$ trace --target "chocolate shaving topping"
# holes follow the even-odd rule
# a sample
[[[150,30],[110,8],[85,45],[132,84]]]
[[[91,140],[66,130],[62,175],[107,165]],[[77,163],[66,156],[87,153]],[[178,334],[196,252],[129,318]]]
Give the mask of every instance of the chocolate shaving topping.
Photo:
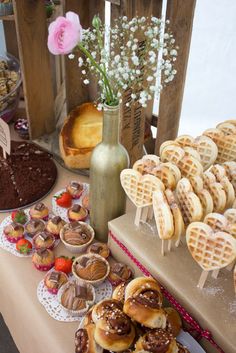
[[[74,212],[78,213],[81,209],[81,206],[78,204],[74,204],[71,210]]]
[[[56,272],[51,272],[50,277],[49,275],[49,280],[55,283],[59,283],[58,282],[60,278],[60,273]]]
[[[125,265],[120,263],[115,263],[112,267],[111,271],[116,274],[120,276],[122,276],[123,271],[125,267]]]
[[[37,203],[35,206],[35,210],[40,211],[44,210],[45,209],[45,205],[44,204],[40,202],[41,203]]]
[[[13,223],[12,226],[15,231],[22,229],[22,226],[18,224]]]
[[[88,351],[88,335],[86,329],[79,329],[75,334],[75,353],[84,353]]]
[[[71,182],[70,186],[72,186],[70,187],[76,190],[80,188],[80,184],[76,182]]]
[[[154,329],[156,330],[149,331],[144,337],[143,342],[143,346],[144,350],[154,353],[166,353],[173,338],[173,337],[174,336],[162,329]]]
[[[52,218],[51,221],[52,223],[57,225],[58,224],[61,222],[61,217],[60,216],[56,216]]]
[[[40,223],[40,221],[38,220],[31,220],[31,222],[34,227],[38,227]]]
[[[48,234],[45,232],[42,232],[38,233],[38,236],[41,240],[46,241],[48,238],[49,240],[49,234]]]
[[[42,258],[47,256],[48,254],[48,250],[44,248],[40,248],[42,249],[37,250],[37,254],[41,257],[42,257]]]
[[[80,298],[81,299],[86,299],[87,297],[87,287],[83,287],[79,285],[77,286],[76,287],[76,297]]]
[[[102,246],[97,244],[93,244],[90,249],[90,251],[96,253],[100,253],[103,249],[103,247]]]
[[[80,259],[79,264],[80,266],[85,267],[86,267],[87,264],[90,259],[87,257],[82,257],[82,259]]]

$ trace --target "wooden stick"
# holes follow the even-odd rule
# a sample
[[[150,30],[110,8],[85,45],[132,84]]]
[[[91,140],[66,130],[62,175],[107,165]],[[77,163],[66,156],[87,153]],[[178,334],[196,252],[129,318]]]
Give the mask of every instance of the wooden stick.
[[[198,288],[202,289],[204,285],[208,275],[208,271],[203,270],[199,279],[199,281],[197,285]]]
[[[217,270],[212,271],[212,277],[216,279],[218,277],[220,269],[215,269]]]
[[[148,211],[148,220],[152,220],[154,215],[153,206],[151,206],[153,205],[149,206]]]
[[[164,256],[165,256],[165,240],[162,239],[161,242],[162,242],[161,247],[161,255]]]
[[[146,222],[148,217],[149,206],[144,207],[142,209],[141,216],[141,220],[144,222]]]
[[[168,241],[168,251],[171,251],[172,240],[170,238]]]
[[[137,227],[139,227],[140,219],[141,219],[142,207],[137,207],[135,218],[135,221],[134,222]]]
[[[3,149],[3,156],[5,160],[7,157],[5,149]]]

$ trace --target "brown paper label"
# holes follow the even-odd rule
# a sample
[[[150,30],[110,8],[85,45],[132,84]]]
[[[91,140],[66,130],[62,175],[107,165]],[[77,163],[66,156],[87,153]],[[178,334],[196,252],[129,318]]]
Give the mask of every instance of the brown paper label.
[[[0,118],[0,146],[1,146],[3,150],[3,155],[5,159],[6,157],[6,153],[9,154],[10,154],[11,146],[10,131],[9,126],[4,120]]]

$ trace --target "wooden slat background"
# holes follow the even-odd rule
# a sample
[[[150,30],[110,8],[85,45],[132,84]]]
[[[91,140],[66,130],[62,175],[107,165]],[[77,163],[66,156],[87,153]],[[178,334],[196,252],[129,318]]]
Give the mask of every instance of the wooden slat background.
[[[29,119],[31,138],[33,139],[39,137],[44,134],[52,132],[55,128],[54,113],[54,102],[52,81],[49,56],[49,52],[46,45],[48,32],[47,32],[45,7],[44,2],[40,1],[20,0],[22,1],[13,0],[16,28],[18,43],[19,53],[23,75],[23,82],[26,106],[26,111]]]
[[[176,63],[176,67],[177,73],[173,82],[168,84],[161,93],[160,100],[159,115],[157,125],[157,135],[155,151],[158,155],[160,146],[164,141],[176,138],[178,132],[183,96],[185,81],[188,60],[191,38],[194,13],[196,0],[168,0],[166,17],[170,20],[170,27],[176,40],[176,43],[179,47],[178,55]]]

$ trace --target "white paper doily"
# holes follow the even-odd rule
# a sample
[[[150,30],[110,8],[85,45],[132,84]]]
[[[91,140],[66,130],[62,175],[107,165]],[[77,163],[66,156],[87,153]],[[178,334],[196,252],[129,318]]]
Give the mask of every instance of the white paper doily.
[[[58,196],[62,193],[66,191],[66,189],[62,189],[54,194],[52,198],[52,210],[54,214],[61,217],[64,221],[69,222],[67,215],[67,212],[68,210],[69,209],[58,206],[56,202],[56,198],[54,198]],[[72,201],[72,205],[77,204],[82,205],[82,200],[84,196],[89,194],[89,184],[85,183],[81,183],[83,184],[83,191],[79,199],[73,199]],[[89,223],[90,222],[89,215],[85,221],[87,223]]]
[[[19,253],[16,249],[16,244],[14,243],[10,243],[6,238],[4,234],[4,228],[8,225],[12,223],[12,221],[11,216],[9,216],[5,218],[0,225],[0,248],[1,248],[9,252],[18,257],[31,257],[33,253],[34,249],[34,246],[29,254],[23,254]],[[28,220],[30,219],[29,213],[30,209],[25,209],[27,210],[24,210],[27,216]],[[60,243],[60,239],[57,239],[55,242],[55,247]],[[26,236],[24,237],[32,243],[32,239],[30,237]],[[54,215],[50,214],[49,216],[50,218]]]
[[[48,313],[51,317],[58,321],[67,322],[76,322],[74,321],[80,322],[83,318],[83,316],[79,317],[74,317],[69,315],[63,308],[59,303],[57,299],[57,295],[54,295],[48,292],[48,291],[44,284],[44,280],[41,280],[37,288],[37,296],[39,301],[44,307]],[[99,286],[95,288],[95,295],[96,293],[95,303],[96,303],[106,298],[110,298],[112,294],[112,288],[111,284],[107,281],[105,281]],[[69,278],[71,279],[74,277],[72,276]]]

